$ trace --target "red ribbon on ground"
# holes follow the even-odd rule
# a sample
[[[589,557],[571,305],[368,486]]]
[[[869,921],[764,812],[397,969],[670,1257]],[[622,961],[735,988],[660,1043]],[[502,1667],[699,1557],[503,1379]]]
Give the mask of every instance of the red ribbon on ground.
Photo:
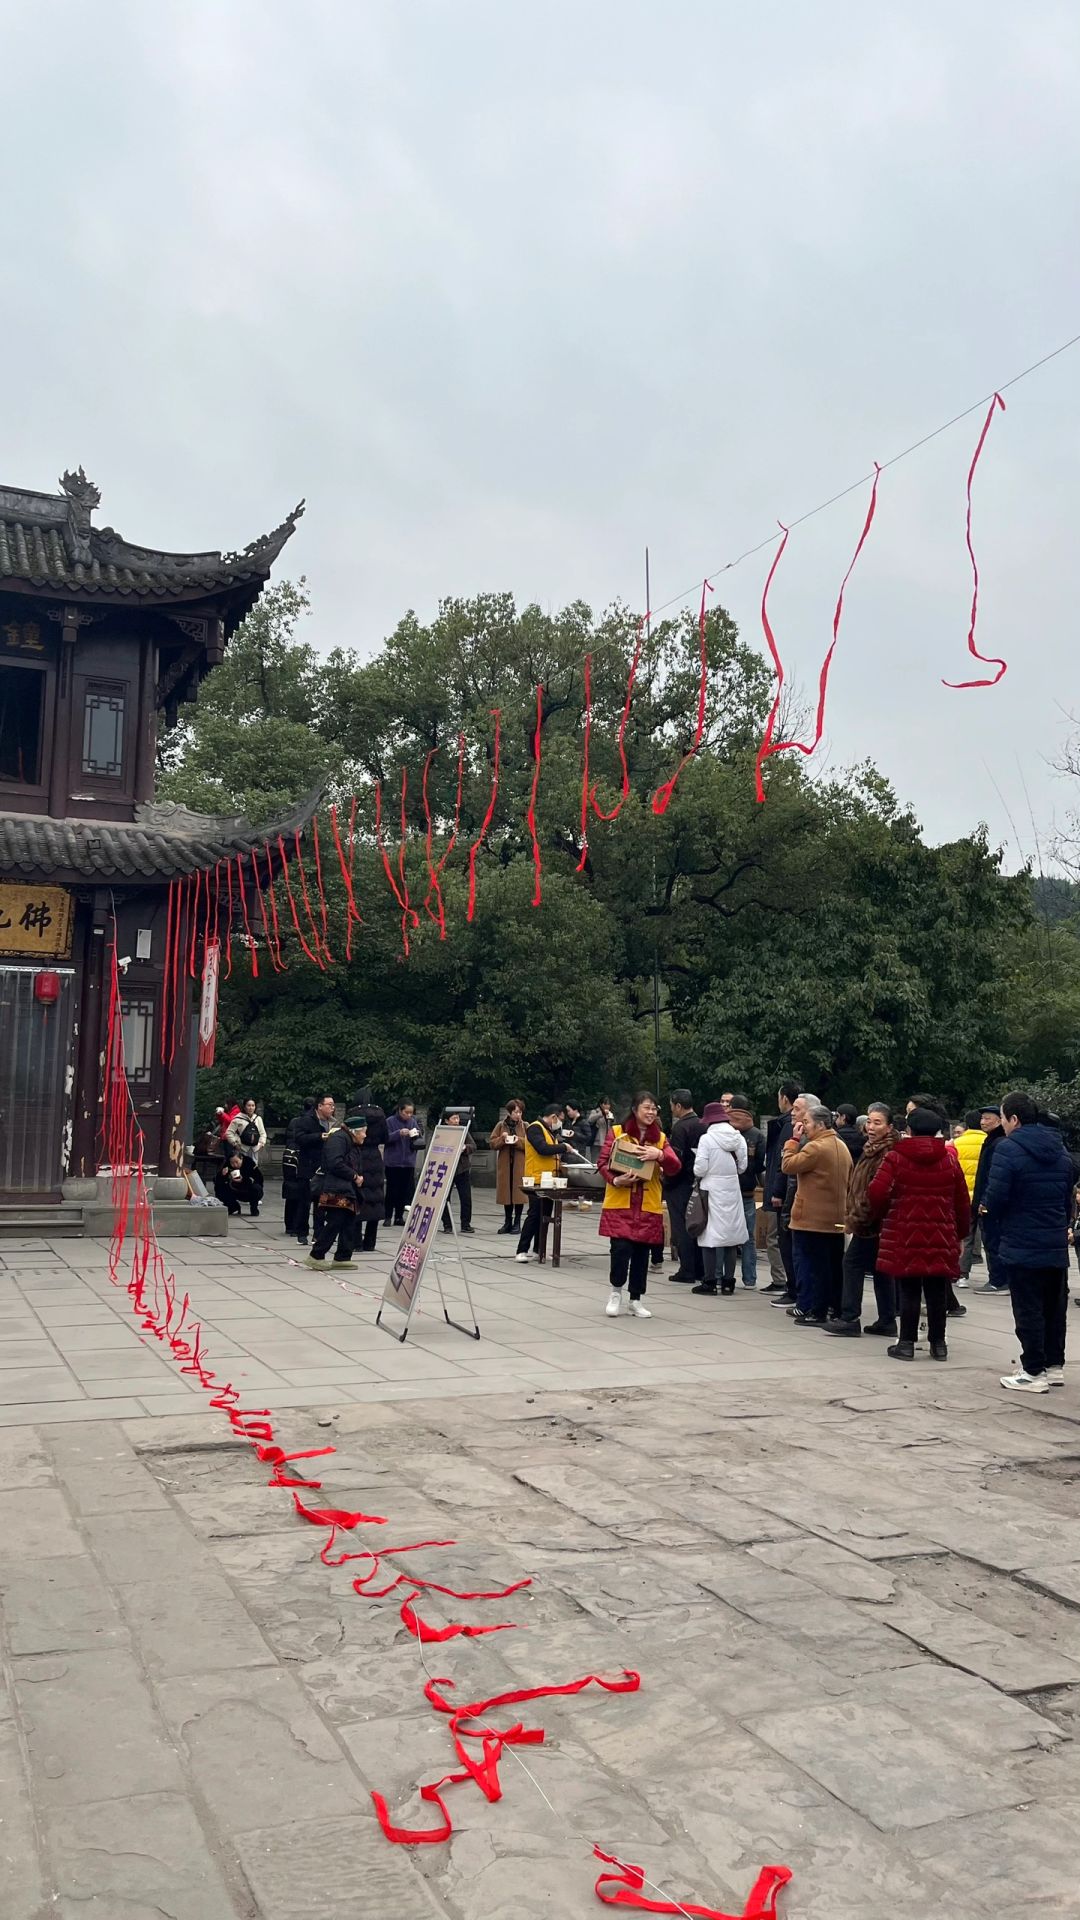
[[[652,809],[655,815],[662,817],[668,808],[677,782],[685,766],[699,751],[704,735],[707,700],[708,666],[706,636],[706,593],[714,591],[706,578],[703,583],[699,619],[699,660],[700,670],[698,708],[694,738],[691,748],[684,754],[671,778],[656,789],[652,799]]]
[[[493,770],[491,792],[488,805],[477,837],[470,847],[468,862],[468,891],[467,922],[471,924],[474,918],[476,895],[476,864],[477,856],[493,820],[498,792],[500,759],[501,711],[493,708],[492,713],[494,719]]]
[[[978,612],[979,572],[972,540],[972,490],[974,477],[996,410],[1005,411],[1005,403],[1000,393],[995,393],[988,409],[967,475],[966,500],[966,543],[972,570],[973,586],[967,646],[970,655],[981,662],[996,667],[997,671],[993,676],[973,679],[958,683],[943,680],[942,684],[955,691],[996,685],[1008,669],[1005,660],[983,655],[978,649],[975,640]]]
[[[625,737],[631,706],[634,685],[643,647],[643,638],[647,616],[642,616],[639,621],[636,642],[629,672],[626,695],[617,736],[618,751],[621,765],[621,795],[614,808],[609,813],[601,809],[597,801],[595,784],[590,790],[590,804],[597,818],[604,822],[610,822],[617,818],[630,792],[630,781],[625,746]]]
[[[543,714],[543,687],[541,683],[536,689],[536,719],[533,740],[533,755],[534,763],[527,817],[530,835],[534,877],[533,908],[542,905],[542,854],[537,828],[537,803],[541,766]]]
[[[785,1866],[768,1866],[763,1868],[740,1915],[727,1914],[718,1909],[687,1902],[655,1901],[642,1894],[645,1883],[644,1870],[639,1866],[623,1863],[597,1846],[594,1850],[596,1858],[618,1872],[600,1874],[595,1885],[596,1896],[605,1904],[661,1915],[691,1915],[696,1920],[777,1920],[777,1894],[792,1878],[791,1870]]]
[[[871,495],[863,526],[851,561],[841,583],[832,623],[832,641],[824,659],[819,678],[815,733],[810,742],[793,739],[773,743],[772,733],[779,710],[784,673],[767,614],[768,589],[788,539],[788,529],[784,528],[784,537],[769,574],[762,603],[762,620],[778,676],[777,690],[756,763],[756,789],[758,802],[765,799],[761,775],[764,760],[774,754],[793,749],[808,757],[818,748],[823,734],[829,674],[838,639],[846,589],[861,554],[875,516],[881,467],[875,462]]]

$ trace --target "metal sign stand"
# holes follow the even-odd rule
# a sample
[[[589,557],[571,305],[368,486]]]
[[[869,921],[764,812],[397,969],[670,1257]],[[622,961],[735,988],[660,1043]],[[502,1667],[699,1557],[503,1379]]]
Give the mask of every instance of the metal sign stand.
[[[461,1251],[457,1225],[447,1211],[473,1111],[470,1107],[450,1105],[444,1112],[462,1116],[459,1124],[441,1120],[433,1130],[412,1206],[374,1323],[402,1344],[407,1339],[424,1272],[429,1262],[433,1264],[446,1323],[477,1341],[480,1337],[465,1264]],[[451,1317],[443,1282],[442,1266],[448,1254],[454,1259],[464,1290],[471,1326]],[[441,1254],[436,1248],[443,1242],[443,1212],[450,1221],[454,1247]],[[400,1332],[390,1316],[398,1314],[404,1322]]]

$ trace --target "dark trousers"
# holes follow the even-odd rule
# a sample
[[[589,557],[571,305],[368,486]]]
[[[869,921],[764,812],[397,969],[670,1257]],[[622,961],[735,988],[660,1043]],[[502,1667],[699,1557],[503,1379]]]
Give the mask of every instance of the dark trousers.
[[[878,1237],[869,1235],[852,1235],[844,1254],[842,1268],[842,1292],[840,1310],[841,1318],[847,1321],[861,1320],[865,1276],[874,1274],[878,1249]]]
[[[796,1290],[792,1232],[788,1219],[778,1212],[777,1219],[777,1237],[780,1254],[790,1291],[793,1295]]]
[[[529,1192],[527,1215],[519,1239],[516,1251],[520,1253],[527,1252],[539,1242],[542,1217],[551,1218],[554,1203],[550,1198],[542,1199],[540,1193],[534,1189]]]
[[[415,1186],[415,1169],[402,1167],[386,1167],[385,1172],[385,1223],[403,1226],[412,1202]]]
[[[458,1196],[459,1206],[459,1222],[461,1229],[469,1228],[472,1218],[472,1190],[471,1173],[466,1170],[460,1170],[455,1177],[453,1185]],[[450,1198],[448,1196],[443,1218],[444,1230],[451,1230]]]
[[[803,1314],[824,1318],[834,1297],[839,1300],[843,1254],[843,1235],[836,1233],[825,1233],[794,1229],[791,1235],[795,1272],[797,1305]]]
[[[379,1223],[378,1219],[368,1219],[363,1223],[363,1227],[356,1244],[365,1252],[375,1251],[377,1244],[377,1238]]]
[[[1003,1291],[1008,1290],[1010,1285],[1009,1271],[1001,1259],[996,1246],[991,1248],[983,1232],[983,1247],[986,1270],[986,1284]]]
[[[337,1242],[333,1265],[352,1260],[358,1224],[355,1212],[348,1208],[325,1208],[317,1207],[315,1211],[315,1229],[311,1250],[311,1258],[320,1261],[325,1260],[327,1254]]]
[[[928,1277],[899,1277],[897,1281],[900,1310],[900,1339],[914,1343],[918,1335],[921,1304],[924,1296],[926,1303],[929,1340],[936,1344],[945,1341],[947,1322],[947,1311],[951,1282],[948,1277],[932,1276]]]
[[[629,1296],[631,1300],[642,1298],[646,1291],[651,1249],[649,1245],[629,1241],[613,1239],[610,1243],[610,1283],[613,1288],[620,1289],[629,1281]]]
[[[873,1282],[878,1318],[880,1322],[887,1324],[895,1324],[898,1311],[898,1292],[896,1279],[891,1276],[875,1272]]]
[[[1029,1375],[1040,1375],[1049,1367],[1060,1367],[1064,1365],[1068,1299],[1068,1267],[1036,1268],[1009,1265],[1006,1269],[1012,1302],[1016,1335],[1021,1345],[1021,1365]]]
[[[705,1270],[701,1264],[701,1249],[695,1237],[686,1232],[686,1207],[694,1188],[693,1187],[666,1187],[663,1196],[667,1202],[667,1216],[671,1222],[671,1237],[675,1243],[675,1251],[678,1256],[678,1272],[692,1274],[698,1282]]]
[[[306,1240],[308,1236],[311,1205],[310,1189],[307,1182],[283,1185],[284,1223],[285,1231],[293,1237]]]

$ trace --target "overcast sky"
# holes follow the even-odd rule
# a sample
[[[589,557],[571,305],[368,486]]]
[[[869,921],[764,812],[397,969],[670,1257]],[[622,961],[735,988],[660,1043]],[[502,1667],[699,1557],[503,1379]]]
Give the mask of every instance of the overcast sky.
[[[430,617],[440,596],[501,588],[554,607],[571,598],[641,604],[643,545],[651,546],[654,604],[699,585],[703,571],[755,645],[767,553],[722,576],[720,566],[1080,331],[1080,8],[1047,0],[911,0],[888,10],[846,0],[303,0],[6,0],[0,136],[5,163],[3,481],[51,489],[64,466],[82,462],[104,492],[99,520],[135,540],[186,548],[244,545],[306,495],[309,510],[286,559],[311,582],[314,641],[373,647],[409,606]],[[1080,346],[1008,394],[977,475],[975,534],[982,575],[981,646],[1011,663],[996,691],[947,692],[940,678],[965,678],[970,572],[964,544],[964,485],[980,422],[974,416],[884,476],[876,525],[849,590],[828,715],[828,765],[872,755],[938,839],[987,821],[996,840],[1033,844],[1021,771],[1042,833],[1070,802],[1052,768],[1075,696]],[[812,684],[866,504],[860,493],[793,533],[770,606],[787,663]]]

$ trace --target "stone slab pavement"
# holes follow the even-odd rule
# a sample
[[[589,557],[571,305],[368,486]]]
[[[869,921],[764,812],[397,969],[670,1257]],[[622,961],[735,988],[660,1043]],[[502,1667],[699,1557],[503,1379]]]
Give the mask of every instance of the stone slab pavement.
[[[176,1274],[205,1326],[210,1362],[269,1409],[289,1447],[334,1446],[321,1499],[387,1517],[381,1540],[455,1542],[387,1559],[389,1568],[466,1591],[533,1582],[504,1602],[463,1604],[428,1590],[416,1604],[428,1622],[514,1620],[519,1630],[420,1648],[399,1619],[400,1596],[358,1599],[349,1568],[320,1562],[321,1536],[295,1519],[289,1497],[136,1325],[99,1242],[0,1242],[0,1913],[4,1920],[357,1920],[575,1920],[598,1911],[592,1844],[644,1865],[653,1893],[739,1913],[762,1863],[790,1865],[787,1920],[1027,1920],[1080,1907],[1080,1380],[1035,1401],[1006,1397],[995,1378],[1015,1357],[1006,1303],[967,1296],[968,1317],[951,1325],[949,1366],[889,1363],[879,1341],[837,1342],[797,1329],[761,1295],[704,1301],[654,1275],[651,1321],[609,1320],[595,1212],[571,1219],[562,1270],[517,1267],[480,1199],[467,1259],[482,1337],[477,1344],[442,1321],[436,1288],[404,1348],[372,1325],[386,1260],[377,1254],[342,1288],[289,1262],[275,1219],[242,1224],[223,1242],[177,1244]],[[434,1824],[416,1788],[454,1765],[445,1721],[422,1696],[427,1675],[450,1676],[461,1699],[630,1669],[641,1672],[639,1693],[588,1692],[517,1710],[547,1738],[502,1758],[502,1800],[452,1788],[453,1840],[433,1847],[392,1848],[377,1829],[370,1794],[380,1790],[401,1825]]]

